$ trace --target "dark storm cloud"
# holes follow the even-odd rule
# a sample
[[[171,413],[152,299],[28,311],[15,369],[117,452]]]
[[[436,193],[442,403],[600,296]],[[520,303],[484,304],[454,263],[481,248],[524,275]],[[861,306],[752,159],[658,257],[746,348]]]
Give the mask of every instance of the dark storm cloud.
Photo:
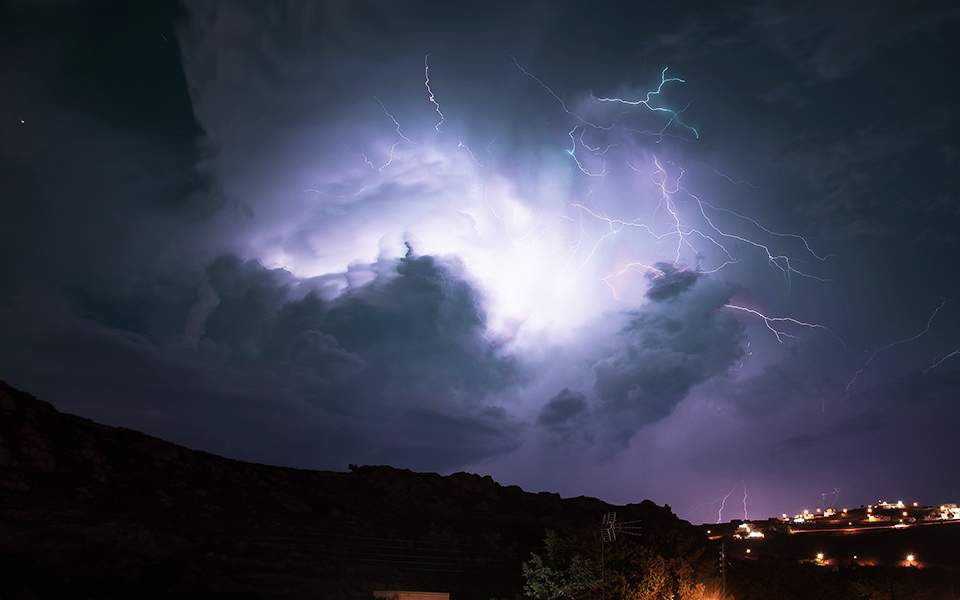
[[[664,273],[652,278],[653,283],[648,293],[651,302],[631,314],[628,322],[619,335],[619,345],[613,353],[596,363],[594,389],[603,410],[610,418],[609,434],[618,443],[625,444],[640,427],[663,419],[686,397],[692,387],[726,370],[742,356],[743,329],[733,317],[722,310],[734,291],[729,285],[660,263],[656,266]]]
[[[341,357],[337,362],[363,364],[362,375],[349,383],[353,396],[360,395],[374,402],[403,404],[403,400],[439,402],[473,402],[507,387],[518,380],[518,368],[486,334],[486,317],[476,290],[458,273],[460,266],[428,256],[412,256],[371,265],[375,279],[326,301],[313,290],[304,291],[311,281],[302,282],[282,269],[267,269],[254,261],[244,261],[231,257],[218,260],[208,268],[210,284],[219,301],[205,321],[206,338],[229,349],[237,357],[290,363],[307,362],[312,352]]]
[[[647,274],[647,279],[652,283],[645,293],[647,298],[655,302],[661,302],[673,300],[691,288],[699,278],[700,274],[694,271],[681,270],[668,263],[657,263],[657,268],[661,271],[656,274]]]
[[[514,449],[518,443],[519,426],[488,399],[520,381],[519,366],[486,336],[485,316],[477,293],[459,272],[459,266],[431,256],[412,256],[370,265],[373,280],[328,300],[323,298],[323,281],[297,279],[288,272],[229,256],[215,260],[202,274],[184,276],[178,284],[157,285],[144,291],[151,303],[126,290],[94,290],[67,294],[56,335],[45,329],[34,330],[26,323],[7,322],[23,341],[27,351],[68,359],[74,353],[84,354],[84,360],[71,360],[76,377],[62,375],[46,384],[55,395],[83,405],[87,392],[103,394],[94,410],[134,414],[149,431],[191,442],[192,420],[199,413],[211,416],[222,430],[231,432],[226,442],[216,433],[203,438],[202,445],[264,460],[309,466],[339,466],[342,461],[387,462],[432,470],[456,467]],[[25,356],[7,352],[3,361],[40,380],[50,366],[30,365]],[[185,333],[200,309],[201,335],[194,350],[184,346]],[[257,420],[285,437],[283,444],[256,433]],[[111,389],[129,389],[134,396],[116,405]],[[88,391],[74,398],[61,386],[79,383]],[[154,289],[174,289],[168,296],[151,294]],[[160,424],[147,417],[162,411]]]
[[[586,395],[581,392],[565,388],[544,404],[537,417],[537,423],[552,432],[557,433],[568,433],[587,414],[588,406]]]
[[[845,381],[833,373],[820,371],[818,377],[812,377],[809,365],[817,361],[817,353],[834,354],[814,344],[815,348],[811,350],[795,347],[788,350],[788,356],[782,361],[765,367],[757,374],[747,376],[718,378],[704,390],[705,394],[732,408],[738,416],[751,420],[766,419],[780,415],[797,405],[808,406],[832,405],[836,401],[841,400]]]
[[[946,34],[945,28],[960,19],[960,10],[947,4],[909,5],[898,3],[875,3],[866,11],[862,3],[850,0],[818,4],[813,11],[810,5],[787,2],[758,2],[748,9],[753,25],[767,36],[774,47],[826,80],[839,78],[867,62],[877,53],[905,38],[914,36]]]

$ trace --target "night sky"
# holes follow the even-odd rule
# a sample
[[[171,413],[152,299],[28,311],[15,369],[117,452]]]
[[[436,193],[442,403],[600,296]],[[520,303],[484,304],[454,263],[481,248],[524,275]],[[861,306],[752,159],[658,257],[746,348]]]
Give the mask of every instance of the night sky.
[[[725,519],[887,499],[935,503],[960,500],[956,461],[960,405],[960,248],[960,87],[956,82],[960,9],[894,2],[656,4],[600,2],[275,2],[119,3],[7,2],[2,18],[0,283],[0,377],[70,412],[234,458],[295,467],[345,470],[349,463],[490,474],[502,483],[623,502],[651,498],[693,521],[714,521],[726,496]]]

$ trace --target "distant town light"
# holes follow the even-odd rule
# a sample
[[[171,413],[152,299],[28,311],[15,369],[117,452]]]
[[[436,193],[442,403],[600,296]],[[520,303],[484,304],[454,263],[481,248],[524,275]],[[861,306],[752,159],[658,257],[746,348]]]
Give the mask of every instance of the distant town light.
[[[908,516],[908,512],[907,511],[903,511],[901,515],[905,517]]]
[[[858,559],[858,555],[853,555],[853,559],[856,560]]]
[[[914,507],[917,507],[918,506],[918,502],[915,501],[912,503]]]
[[[751,549],[749,548],[747,548],[746,551],[747,554],[750,554],[751,553]]]
[[[906,555],[906,561],[909,563],[913,563],[915,560],[915,555],[911,553]]]
[[[816,559],[818,562],[822,562],[824,559],[824,553],[821,552],[816,554]]]

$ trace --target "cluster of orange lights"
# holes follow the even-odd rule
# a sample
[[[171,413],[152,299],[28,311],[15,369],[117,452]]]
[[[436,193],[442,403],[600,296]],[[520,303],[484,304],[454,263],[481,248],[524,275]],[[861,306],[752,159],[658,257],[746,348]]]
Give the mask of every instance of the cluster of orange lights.
[[[916,555],[912,553],[908,553],[905,557],[904,562],[908,564],[912,565],[916,564]],[[821,564],[828,560],[823,552],[818,552],[815,556],[815,563]],[[853,560],[859,560],[859,556],[855,554],[852,556]],[[749,549],[747,552],[749,553]]]

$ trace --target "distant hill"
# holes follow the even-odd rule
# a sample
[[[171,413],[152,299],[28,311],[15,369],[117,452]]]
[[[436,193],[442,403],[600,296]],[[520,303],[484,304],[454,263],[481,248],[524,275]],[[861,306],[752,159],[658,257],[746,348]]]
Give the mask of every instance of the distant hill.
[[[680,541],[686,546],[707,543],[694,527],[650,501],[619,507],[588,497],[562,499],[558,494],[526,492],[516,486],[501,486],[490,478],[464,473],[442,476],[378,466],[351,467],[350,472],[310,471],[241,462],[181,447],[131,430],[106,426],[59,412],[49,404],[0,382],[0,598],[102,598],[106,597],[369,598],[372,589],[416,589],[451,592],[457,600],[513,596],[521,589],[520,563],[542,544],[545,529],[584,531],[598,527],[602,513],[615,509],[622,520],[642,519],[649,538]]]

